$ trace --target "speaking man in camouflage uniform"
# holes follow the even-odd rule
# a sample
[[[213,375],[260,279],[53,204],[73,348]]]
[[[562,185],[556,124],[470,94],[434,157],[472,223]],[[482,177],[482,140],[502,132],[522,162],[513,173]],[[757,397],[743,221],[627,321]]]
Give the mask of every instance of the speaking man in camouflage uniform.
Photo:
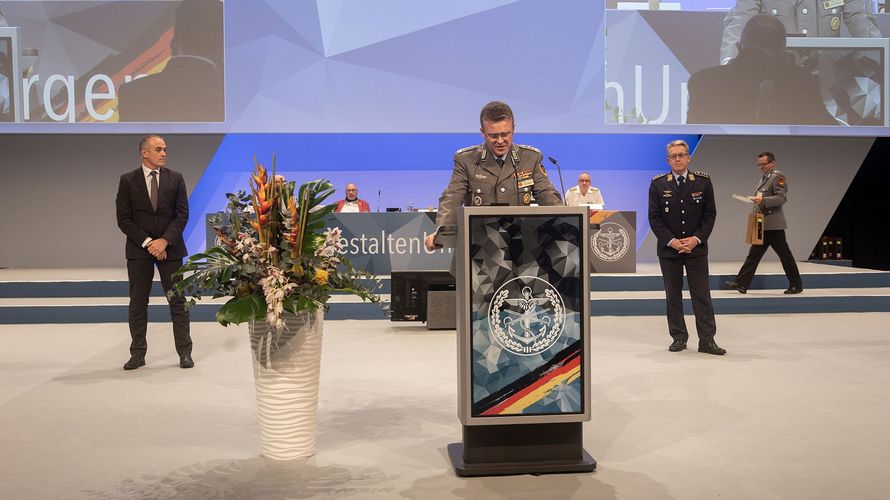
[[[763,175],[757,187],[755,195],[752,199],[755,205],[755,211],[764,215],[764,233],[762,245],[751,245],[748,255],[735,280],[726,282],[725,286],[744,294],[750,285],[759,263],[768,248],[772,246],[779,257],[786,277],[789,281],[789,287],[784,294],[795,294],[803,292],[802,279],[796,263],[786,240],[785,231],[787,225],[783,212],[783,206],[787,200],[788,184],[784,173],[775,168],[775,156],[769,152],[764,152],[758,155],[757,163]]]
[[[735,7],[731,8],[723,20],[724,27],[720,58],[723,65],[738,55],[738,46],[743,28],[750,18],[758,14],[773,15],[783,23],[788,34],[804,35],[810,37],[840,37],[841,21],[845,24],[853,37],[868,38],[880,38],[881,34],[874,17],[868,10],[866,0],[737,0]]]
[[[715,343],[716,325],[709,285],[708,247],[707,241],[716,220],[716,210],[713,187],[709,176],[701,171],[691,172],[687,169],[690,162],[689,146],[684,140],[674,140],[667,145],[667,159],[672,171],[653,177],[649,190],[648,220],[657,240],[657,251],[665,288],[669,333],[673,340],[668,351],[677,352],[684,350],[689,336],[684,319],[682,292],[684,267],[691,297],[699,343],[698,351],[721,356],[727,352]]]
[[[505,102],[493,101],[483,107],[480,114],[480,129],[484,142],[480,145],[465,147],[455,152],[452,176],[448,185],[440,196],[436,222],[437,227],[456,224],[456,211],[460,205],[481,206],[500,204],[519,206],[527,206],[534,202],[540,205],[563,205],[558,192],[552,185],[542,164],[542,152],[531,146],[513,144],[513,135],[515,128],[513,112]],[[434,235],[429,235],[425,242],[427,248],[431,250],[436,247],[433,242]]]

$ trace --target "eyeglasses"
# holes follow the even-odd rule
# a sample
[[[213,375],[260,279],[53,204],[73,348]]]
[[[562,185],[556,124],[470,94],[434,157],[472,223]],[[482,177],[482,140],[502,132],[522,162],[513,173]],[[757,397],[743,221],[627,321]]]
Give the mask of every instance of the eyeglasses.
[[[676,154],[671,154],[667,157],[671,160],[676,160],[685,158],[689,156],[689,154],[687,153],[674,153]]]

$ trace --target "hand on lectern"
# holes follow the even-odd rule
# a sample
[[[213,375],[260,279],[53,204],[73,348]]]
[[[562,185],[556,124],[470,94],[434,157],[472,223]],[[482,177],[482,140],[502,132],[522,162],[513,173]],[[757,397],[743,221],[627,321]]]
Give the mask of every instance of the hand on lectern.
[[[430,251],[435,250],[442,247],[440,245],[436,245],[434,242],[435,237],[435,233],[428,235],[425,240],[425,244],[426,248]]]

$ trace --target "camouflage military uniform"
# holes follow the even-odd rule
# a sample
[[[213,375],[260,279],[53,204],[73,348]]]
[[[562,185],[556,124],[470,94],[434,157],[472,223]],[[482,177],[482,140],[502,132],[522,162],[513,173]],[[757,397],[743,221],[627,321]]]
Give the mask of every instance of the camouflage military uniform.
[[[492,152],[484,144],[467,147],[459,150],[454,155],[453,173],[448,185],[440,197],[436,226],[456,224],[456,210],[460,205],[481,206],[496,204],[506,204],[516,206],[527,206],[533,202],[542,205],[561,205],[562,201],[557,191],[548,178],[542,163],[542,153],[534,147],[523,145],[513,144],[507,154],[505,163],[501,166]]]

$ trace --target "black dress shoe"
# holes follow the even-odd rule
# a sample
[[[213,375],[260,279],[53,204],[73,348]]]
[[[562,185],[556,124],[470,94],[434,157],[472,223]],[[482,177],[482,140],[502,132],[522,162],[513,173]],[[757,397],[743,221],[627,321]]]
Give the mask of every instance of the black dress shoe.
[[[700,352],[716,355],[723,355],[726,353],[726,349],[721,348],[713,341],[706,344],[700,344],[698,350]]]
[[[190,368],[194,367],[194,362],[191,357],[190,354],[185,354],[180,357],[180,367],[183,368]]]
[[[785,294],[798,294],[802,293],[803,289],[801,286],[795,286],[793,285],[783,292]]]
[[[687,348],[687,345],[685,341],[678,340],[674,340],[670,346],[669,347],[669,351],[672,352],[678,352],[683,350]]]
[[[132,356],[123,366],[123,370],[133,370],[145,365],[145,358]]]
[[[725,281],[724,286],[728,289],[733,289],[739,292],[739,293],[746,294],[747,290],[746,287],[745,287],[734,281]]]

